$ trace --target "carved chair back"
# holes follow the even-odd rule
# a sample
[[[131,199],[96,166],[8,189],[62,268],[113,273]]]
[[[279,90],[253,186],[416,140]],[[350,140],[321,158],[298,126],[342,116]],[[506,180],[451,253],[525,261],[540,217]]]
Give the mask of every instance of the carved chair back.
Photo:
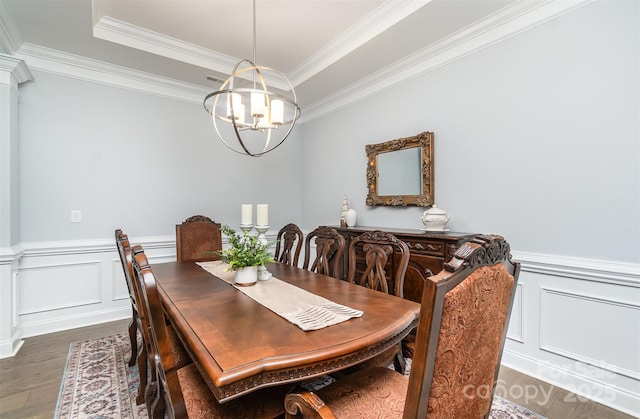
[[[284,407],[282,402],[289,385],[266,388],[219,405],[194,362],[186,365],[180,360],[180,354],[176,353],[175,332],[168,322],[163,309],[155,277],[143,251],[135,247],[134,252],[133,268],[135,280],[140,288],[144,307],[141,311],[144,315],[149,346],[149,361],[152,365],[152,380],[147,392],[149,401],[148,406],[149,417],[153,419],[175,418],[184,419],[191,417],[214,419],[239,418],[271,418],[282,417]]]
[[[160,299],[156,281],[144,252],[141,248],[135,252],[133,264],[134,275],[141,293],[142,299],[141,309],[145,325],[145,338],[148,342],[149,360],[151,367],[152,375],[151,379],[152,387],[147,390],[148,396],[148,406],[149,416],[154,418],[163,417],[166,411],[170,418],[181,417],[187,417],[185,404],[177,372],[179,366],[175,361],[169,337],[169,332]]]
[[[218,260],[219,256],[214,253],[222,249],[222,242],[221,225],[215,222],[206,216],[197,215],[188,218],[181,224],[176,225],[176,252],[178,261],[199,261]]]
[[[346,376],[314,393],[304,390],[290,392],[285,399],[286,418],[347,418],[365,415],[373,409],[378,416],[411,418],[440,417],[448,418],[489,417],[521,264],[511,260],[509,244],[500,236],[478,236],[460,247],[440,273],[427,279],[423,292],[415,352],[408,381],[404,376],[386,368],[367,368]],[[357,393],[358,399],[344,396]]]
[[[303,269],[341,279],[342,274],[341,263],[346,245],[344,237],[331,227],[321,226],[309,233],[305,239],[305,257],[303,265]],[[311,262],[311,241],[315,242],[315,257]]]
[[[403,294],[404,279],[409,261],[409,249],[407,244],[392,234],[381,231],[375,231],[364,233],[352,240],[349,247],[348,256],[348,270],[347,281],[386,293],[390,293],[402,298]],[[357,273],[359,250],[364,256],[364,267],[361,273]],[[391,280],[393,288],[390,292],[387,277]],[[387,267],[392,271],[387,273]]]
[[[425,417],[428,411],[436,412],[443,417],[467,417],[474,415],[489,416],[520,270],[520,263],[511,261],[509,243],[500,236],[479,236],[461,246],[439,274],[429,278],[423,291],[420,319],[416,339],[416,352],[414,356],[405,406],[405,417]],[[478,389],[489,389],[489,397]],[[467,392],[470,385],[479,391]]]
[[[289,223],[278,232],[275,253],[274,257],[275,261],[297,267],[298,265],[299,257],[303,243],[303,234],[299,227],[293,223]]]
[[[121,229],[115,229],[115,239],[117,248],[129,294],[132,310],[132,319],[128,328],[131,350],[130,358],[128,363],[130,367],[137,363],[140,379],[139,389],[136,401],[139,405],[144,402],[144,391],[147,384],[147,372],[146,349],[144,343],[141,348],[138,348],[137,330],[143,333],[143,327],[138,308],[140,297],[134,282],[132,265],[133,259],[132,250],[127,235],[123,233]]]

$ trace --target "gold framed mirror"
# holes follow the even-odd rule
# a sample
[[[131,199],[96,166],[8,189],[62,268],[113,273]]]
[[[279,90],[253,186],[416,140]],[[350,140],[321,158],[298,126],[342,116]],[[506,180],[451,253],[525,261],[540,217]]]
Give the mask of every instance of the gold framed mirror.
[[[432,132],[423,132],[411,137],[401,138],[377,144],[366,145],[365,149],[368,160],[366,176],[367,180],[368,194],[366,200],[366,206],[407,206],[412,205],[424,207],[434,205],[434,175],[433,144],[434,136]]]

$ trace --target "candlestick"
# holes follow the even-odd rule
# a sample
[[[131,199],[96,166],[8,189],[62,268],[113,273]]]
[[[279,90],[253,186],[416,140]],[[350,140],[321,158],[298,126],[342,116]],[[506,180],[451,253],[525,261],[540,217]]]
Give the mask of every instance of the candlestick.
[[[265,233],[269,230],[269,225],[257,225],[255,227],[258,233],[258,240],[263,244],[268,244]],[[263,264],[258,267],[258,280],[263,281],[270,279],[272,275]]]
[[[242,204],[242,211],[241,224],[244,225],[252,225],[252,205],[250,204]]]
[[[268,204],[258,204],[257,207],[257,218],[256,225],[259,226],[268,226]]]

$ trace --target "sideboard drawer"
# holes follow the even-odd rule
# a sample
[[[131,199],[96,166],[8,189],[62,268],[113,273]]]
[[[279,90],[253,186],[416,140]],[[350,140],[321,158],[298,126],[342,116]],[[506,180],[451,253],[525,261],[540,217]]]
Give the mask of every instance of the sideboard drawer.
[[[444,257],[445,253],[445,242],[439,241],[418,240],[410,239],[404,239],[405,243],[407,244],[409,248],[411,253],[420,254],[424,254],[428,255]]]

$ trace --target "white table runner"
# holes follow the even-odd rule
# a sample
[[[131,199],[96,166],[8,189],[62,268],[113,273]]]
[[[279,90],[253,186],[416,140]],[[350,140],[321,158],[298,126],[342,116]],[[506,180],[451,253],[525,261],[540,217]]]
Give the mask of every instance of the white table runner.
[[[199,262],[197,264],[208,272],[231,284],[246,295],[305,331],[315,330],[340,323],[355,317],[361,317],[363,312],[331,301],[325,298],[321,297],[274,277],[266,281],[259,281],[255,286],[235,286],[234,281],[234,272],[227,270],[229,265],[219,261]]]

